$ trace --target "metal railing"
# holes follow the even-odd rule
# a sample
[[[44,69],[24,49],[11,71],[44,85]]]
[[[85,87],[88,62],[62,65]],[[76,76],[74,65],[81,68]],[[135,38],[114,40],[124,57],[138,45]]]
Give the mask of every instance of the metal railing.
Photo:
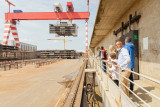
[[[122,85],[128,90],[138,99],[144,104],[146,105],[144,106],[151,107],[148,103],[141,98],[127,86],[121,81],[121,78],[124,78],[131,83],[132,83],[136,86],[141,89],[149,95],[153,97],[159,101],[160,101],[160,97],[159,97],[152,93],[147,90],[141,86],[127,78],[121,74],[122,71],[120,67],[119,72],[114,72],[117,73],[119,77],[118,82],[119,80],[119,86],[116,87],[118,87],[120,91],[124,93],[122,89],[121,90],[121,85]],[[100,72],[101,70],[101,78],[103,78],[102,73],[104,69],[103,68],[103,63],[100,63],[100,60],[97,59],[93,57],[89,56],[88,55],[89,60],[92,60],[94,68],[99,70],[97,71]],[[155,79],[139,73],[132,71],[128,71],[134,74],[149,80],[158,84],[160,84],[160,81],[159,81]],[[111,80],[108,76],[107,74],[106,76]],[[110,73],[106,71],[109,75]],[[106,63],[106,67],[107,69],[107,65]]]

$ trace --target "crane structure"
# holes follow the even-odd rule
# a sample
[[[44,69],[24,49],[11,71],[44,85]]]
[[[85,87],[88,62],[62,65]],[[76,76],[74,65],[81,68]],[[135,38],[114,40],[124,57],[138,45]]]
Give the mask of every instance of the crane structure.
[[[3,44],[5,45],[9,44],[8,43],[9,36],[11,31],[13,36],[13,37],[16,43],[16,47],[17,45],[20,49],[20,46],[18,34],[16,24],[17,21],[26,20],[85,20],[86,26],[86,36],[85,34],[86,40],[86,55],[88,52],[88,26],[89,12],[89,0],[87,0],[88,11],[84,12],[74,12],[74,8],[72,2],[67,2],[67,12],[63,12],[63,11],[62,7],[58,7],[59,6],[57,3],[57,7],[55,9],[58,9],[54,12],[21,12],[23,11],[16,13],[10,13],[10,5],[16,6],[7,0],[5,1],[9,3],[9,12],[7,13],[5,13],[5,20],[4,31]]]
[[[8,3],[9,7],[9,14],[10,12],[10,7],[11,5],[15,7],[16,6],[7,0],[4,0]]]
[[[59,40],[64,42],[64,51],[65,49],[65,43],[69,41],[73,41],[71,40],[66,40],[65,38],[63,39],[47,39],[50,40],[54,40],[58,41]]]

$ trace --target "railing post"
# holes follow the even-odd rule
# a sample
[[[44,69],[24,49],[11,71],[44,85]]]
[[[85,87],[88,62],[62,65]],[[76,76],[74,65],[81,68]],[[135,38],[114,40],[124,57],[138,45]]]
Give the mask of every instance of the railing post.
[[[94,67],[96,70],[96,66],[95,59],[93,59],[94,63]]]
[[[96,68],[95,65],[94,58],[93,60],[93,68],[95,69]]]
[[[97,58],[95,62],[96,64],[96,68],[98,71],[98,76],[99,74],[99,67],[97,62]]]
[[[101,77],[101,81],[103,81],[103,76],[102,75],[103,69],[101,61],[100,60],[101,67],[100,65]]]
[[[106,77],[107,78],[107,81],[106,82],[107,84],[106,84],[106,91],[109,91],[108,79],[109,79],[108,74],[106,72],[107,76]],[[107,71],[106,71],[107,72]]]
[[[120,76],[121,72],[121,69],[119,68],[118,72],[119,70],[119,90],[120,94],[119,99],[119,107],[121,107],[121,94],[122,96],[121,87],[121,74]]]

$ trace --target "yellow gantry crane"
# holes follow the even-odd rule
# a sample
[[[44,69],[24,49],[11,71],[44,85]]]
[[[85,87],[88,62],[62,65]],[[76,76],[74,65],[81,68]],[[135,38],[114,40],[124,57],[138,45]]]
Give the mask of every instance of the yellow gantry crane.
[[[66,40],[65,38],[63,39],[47,39],[50,40],[59,40],[64,42],[64,51],[65,49],[65,42],[71,41],[73,40]]]

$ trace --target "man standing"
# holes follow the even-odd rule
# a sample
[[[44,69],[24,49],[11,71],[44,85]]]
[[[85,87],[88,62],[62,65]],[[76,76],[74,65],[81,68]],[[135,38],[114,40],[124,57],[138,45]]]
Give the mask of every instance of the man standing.
[[[135,62],[134,64],[135,58],[135,46],[134,46],[132,42],[131,44],[131,38],[130,37],[126,37],[125,39],[125,43],[124,48],[126,48],[128,50],[131,61],[129,64],[130,68],[131,66],[131,71],[133,71],[133,68],[135,68]],[[133,91],[134,85],[134,84],[130,82],[130,90]],[[129,78],[132,82],[133,80],[133,74],[131,73],[130,77]]]
[[[116,43],[116,47],[118,52],[118,59],[116,67],[120,67],[122,70],[121,75],[122,75],[127,78],[129,78],[130,74],[129,70],[131,70],[130,65],[129,67],[130,60],[131,62],[130,58],[129,53],[127,49],[123,48],[123,45],[121,41],[119,41]],[[128,80],[126,80],[126,79],[122,77],[121,80],[121,82],[124,84],[121,84],[121,87],[124,92],[128,97],[129,95],[129,90],[124,86],[125,84],[128,88]]]

